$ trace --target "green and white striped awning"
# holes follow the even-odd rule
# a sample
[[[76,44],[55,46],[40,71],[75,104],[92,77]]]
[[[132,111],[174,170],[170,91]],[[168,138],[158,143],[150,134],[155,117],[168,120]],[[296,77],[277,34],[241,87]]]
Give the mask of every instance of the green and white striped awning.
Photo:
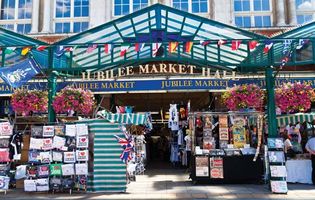
[[[298,122],[312,122],[315,118],[315,113],[295,113],[297,114],[293,114],[277,116],[277,123],[278,127],[282,127],[291,124],[289,123],[296,124]]]
[[[127,184],[126,179],[126,164],[120,159],[120,155],[123,150],[117,141],[115,135],[120,137],[124,137],[120,125],[116,123],[112,123],[107,120],[101,119],[91,119],[93,120],[81,121],[76,122],[88,124],[89,128],[89,133],[94,135],[94,139],[92,144],[93,148],[93,161],[89,161],[93,163],[93,171],[89,177],[88,184],[88,191],[91,192],[117,193],[126,191]]]
[[[145,114],[133,113],[112,113],[104,110],[97,113],[98,116],[108,120],[109,121],[113,123],[126,124],[141,125],[145,125],[147,122],[147,117],[149,117]]]

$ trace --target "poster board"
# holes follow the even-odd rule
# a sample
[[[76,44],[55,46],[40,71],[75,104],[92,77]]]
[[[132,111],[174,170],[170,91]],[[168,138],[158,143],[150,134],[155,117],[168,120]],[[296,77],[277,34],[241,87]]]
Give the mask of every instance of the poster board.
[[[196,161],[195,159],[196,165],[196,176],[199,177],[209,177],[209,158],[206,156],[197,156],[195,157]]]

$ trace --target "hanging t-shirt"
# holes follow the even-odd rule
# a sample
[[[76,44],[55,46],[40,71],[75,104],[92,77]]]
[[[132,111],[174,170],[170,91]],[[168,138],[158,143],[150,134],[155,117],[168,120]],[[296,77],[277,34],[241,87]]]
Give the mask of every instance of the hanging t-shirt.
[[[178,132],[178,142],[177,140],[178,144],[178,145],[182,145],[183,143],[183,133],[182,129],[179,129]]]
[[[53,137],[54,135],[54,126],[43,126],[43,137]]]
[[[88,136],[78,136],[77,139],[77,148],[88,148]]]
[[[76,159],[75,161],[75,152],[64,152],[64,163],[75,163]]]
[[[24,180],[24,191],[31,192],[36,191],[36,180]]]
[[[64,126],[55,126],[54,129],[56,137],[57,136],[64,136],[65,135]]]
[[[63,164],[62,167],[62,174],[63,176],[67,176],[74,175],[75,174],[74,169],[74,164]]]
[[[184,139],[186,142],[186,151],[191,151],[192,145],[192,143],[191,136],[187,135],[187,137],[186,135]]]
[[[17,166],[16,169],[15,175],[15,179],[18,179],[16,180],[26,178],[26,174],[27,170],[25,169],[27,169],[27,165],[19,165],[21,166]]]
[[[77,136],[89,135],[88,134],[88,125],[86,124],[76,124],[76,130]]]
[[[60,176],[62,175],[62,171],[61,164],[50,164],[50,175],[52,176],[57,175],[55,176]]]
[[[56,162],[62,162],[63,160],[63,152],[52,151],[54,152],[52,152],[53,156],[53,161]]]
[[[177,104],[170,104],[169,115],[168,127],[173,131],[177,131],[179,128],[179,121],[177,108]]]
[[[49,175],[49,165],[39,165],[41,166],[37,166],[37,171],[38,177],[48,177]]]
[[[76,136],[76,125],[70,124],[72,125],[66,125],[66,134],[64,135],[68,136],[71,136],[72,137]]]
[[[67,138],[56,136],[54,136],[53,139],[53,148],[58,149],[63,149],[65,147],[66,139]]]
[[[0,123],[0,135],[3,136],[11,136],[13,133],[13,126],[8,122],[2,122],[4,123]]]
[[[76,160],[79,161],[88,161],[88,150],[77,150],[76,153]]]
[[[76,175],[87,175],[88,173],[88,167],[87,163],[84,163],[80,164],[75,164],[75,167]]]

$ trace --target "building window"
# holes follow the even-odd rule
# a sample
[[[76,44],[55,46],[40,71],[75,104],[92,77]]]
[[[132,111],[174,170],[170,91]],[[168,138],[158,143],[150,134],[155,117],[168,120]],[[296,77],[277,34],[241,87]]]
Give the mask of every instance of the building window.
[[[113,0],[114,2],[114,16],[120,16],[128,14],[144,8],[148,6],[149,4],[149,0]]]
[[[296,0],[296,5],[297,19],[297,23],[299,24],[303,24],[309,22],[313,20],[313,14],[315,11],[315,9],[313,8],[311,0]]]
[[[297,22],[298,24],[302,24],[312,21],[313,17],[312,15],[297,15]]]
[[[55,33],[69,33],[73,32],[75,33],[84,31],[88,29],[89,21],[89,0],[55,0],[55,15],[54,22]]]
[[[188,12],[195,13],[207,13],[208,11],[208,0],[173,0],[172,2],[172,6],[177,9]]]
[[[10,30],[25,34],[30,32],[31,28],[32,8],[32,0],[2,0],[1,3],[0,24],[0,26]]]
[[[272,24],[272,19],[271,4],[270,0],[234,0],[234,7],[235,25],[238,27],[242,27],[246,28],[253,27],[270,27]]]
[[[235,17],[235,22],[236,26],[241,27],[251,27],[251,20],[250,16],[237,16],[239,17]]]

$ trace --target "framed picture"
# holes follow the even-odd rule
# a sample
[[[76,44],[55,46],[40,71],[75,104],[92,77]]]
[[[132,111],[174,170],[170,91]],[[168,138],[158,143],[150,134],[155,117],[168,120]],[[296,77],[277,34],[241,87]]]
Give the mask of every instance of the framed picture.
[[[270,163],[274,163],[285,162],[284,153],[283,151],[269,151],[268,153],[269,161]]]
[[[268,147],[269,148],[284,148],[284,146],[283,139],[281,138],[269,138],[267,139]]]
[[[271,187],[272,192],[275,193],[286,193],[288,192],[287,183],[286,181],[270,181]]]
[[[270,169],[271,173],[271,177],[286,177],[287,175],[286,171],[286,167],[284,166],[272,166],[271,164]]]

